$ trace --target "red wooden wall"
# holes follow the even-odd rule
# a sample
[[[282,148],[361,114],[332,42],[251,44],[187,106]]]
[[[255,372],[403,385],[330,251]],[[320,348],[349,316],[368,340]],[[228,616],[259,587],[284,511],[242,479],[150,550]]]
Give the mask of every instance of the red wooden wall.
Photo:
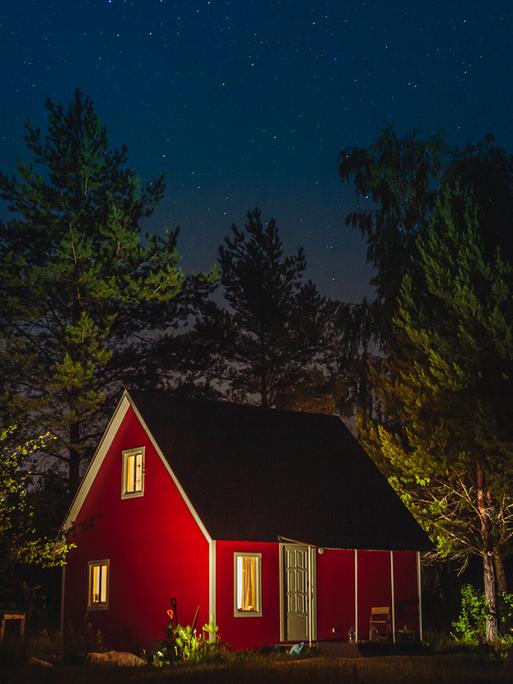
[[[391,589],[390,556],[389,551],[366,551],[358,550],[357,554],[358,560],[358,640],[365,640],[369,639],[369,623],[371,607],[391,606]]]
[[[319,640],[347,640],[349,629],[355,625],[354,578],[354,550],[338,550],[326,549],[323,554],[317,553],[317,634]]]
[[[366,551],[358,550],[358,640],[367,640],[369,636],[369,623],[371,607],[384,606],[392,606],[392,593],[390,551]],[[419,619],[418,615],[419,607],[417,577],[416,552],[412,551],[393,551],[394,571],[394,591],[395,625],[396,631],[406,629],[415,631],[415,637],[419,639]]]
[[[165,636],[168,619],[166,615],[170,597],[176,597],[178,604],[178,618],[182,624],[191,623],[197,604],[200,608],[198,624],[208,621],[208,544],[133,411],[129,408],[109,451],[84,502],[77,522],[84,523],[77,536],[78,548],[70,553],[66,571],[66,585],[64,614],[66,627],[69,623],[80,630],[87,621],[102,630],[107,645],[124,649],[145,647]],[[121,484],[122,450],[145,445],[145,465],[144,496],[121,500]],[[109,608],[87,612],[87,576],[88,560],[110,559]]]
[[[87,621],[102,631],[107,646],[125,649],[140,649],[165,636],[168,619],[166,615],[170,597],[177,598],[179,622],[190,624],[199,605],[198,627],[209,620],[209,550],[208,543],[133,411],[129,408],[79,513],[76,541],[79,547],[70,553],[66,570],[66,586],[64,610],[65,625],[81,630]],[[274,645],[280,641],[280,610],[279,543],[216,541],[216,616],[222,639],[236,649]],[[354,551],[328,549],[316,556],[317,596],[317,635],[319,640],[347,640],[348,631],[354,624]],[[367,639],[371,606],[391,606],[390,552],[386,551],[364,551],[358,550],[358,636],[361,641]],[[234,617],[234,552],[256,552],[262,554],[262,617]],[[413,629],[419,637],[416,552],[394,552],[394,582],[396,630]],[[145,467],[144,496],[121,500],[122,450],[145,445]],[[107,610],[87,611],[88,561],[110,559],[109,606]]]
[[[419,628],[417,572],[416,556],[416,552],[406,551],[400,552],[394,551],[394,582],[395,604],[395,618],[396,630],[414,629],[417,640],[419,637]]]
[[[244,649],[274,645],[280,642],[279,560],[279,543],[216,541],[216,586],[217,622],[220,627],[221,639],[235,649]],[[262,617],[234,617],[234,552],[261,553],[262,581]]]
[[[270,543],[230,542],[217,541],[216,546],[216,580],[217,622],[220,627],[222,640],[228,642],[233,649],[243,649],[279,643],[280,631],[279,571],[279,545]],[[347,640],[349,629],[355,626],[354,551],[326,549],[324,553],[316,555],[317,593],[317,640]],[[390,552],[386,551],[360,551],[358,553],[358,602],[359,640],[366,640],[369,636],[369,619],[372,606],[391,606]],[[233,553],[243,551],[262,553],[262,617],[233,617],[234,587],[234,568]],[[402,629],[405,624],[415,627],[418,636],[416,560],[415,552],[394,552],[396,629]]]

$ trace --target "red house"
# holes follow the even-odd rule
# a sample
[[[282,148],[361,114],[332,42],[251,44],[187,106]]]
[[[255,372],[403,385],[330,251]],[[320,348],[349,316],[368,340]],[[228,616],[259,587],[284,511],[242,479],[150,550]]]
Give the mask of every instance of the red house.
[[[359,640],[367,640],[372,607],[388,608],[388,638],[422,637],[419,552],[430,547],[426,536],[361,447],[337,417],[178,398],[162,393],[124,392],[69,511],[64,527],[73,526],[77,548],[71,552],[63,574],[62,624],[79,627],[89,621],[102,631],[108,645],[124,649],[144,647],[165,636],[170,599],[175,598],[178,622],[190,625],[199,606],[198,625],[208,622],[210,614],[220,628],[221,638],[236,650],[297,641],[347,640],[350,632]]]

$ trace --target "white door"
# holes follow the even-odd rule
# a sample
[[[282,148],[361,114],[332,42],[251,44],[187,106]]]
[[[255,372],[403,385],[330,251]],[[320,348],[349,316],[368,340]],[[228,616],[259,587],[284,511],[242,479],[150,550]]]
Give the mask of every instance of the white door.
[[[315,639],[314,630],[314,618],[313,620],[315,592],[314,572],[315,556],[314,550],[309,547],[295,544],[283,546],[284,558],[285,622],[285,641],[311,641]]]

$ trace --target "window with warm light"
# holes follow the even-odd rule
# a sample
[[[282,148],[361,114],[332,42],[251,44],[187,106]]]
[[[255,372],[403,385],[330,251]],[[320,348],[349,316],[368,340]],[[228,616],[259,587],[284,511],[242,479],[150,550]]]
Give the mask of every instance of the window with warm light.
[[[90,561],[88,564],[88,609],[107,609],[108,605],[108,593],[109,571],[109,560],[103,560],[99,561]]]
[[[234,553],[234,616],[243,617],[262,616],[261,601],[261,553]]]
[[[122,497],[126,498],[142,496],[144,492],[144,448],[139,448],[123,451],[122,456],[123,460],[122,477]]]

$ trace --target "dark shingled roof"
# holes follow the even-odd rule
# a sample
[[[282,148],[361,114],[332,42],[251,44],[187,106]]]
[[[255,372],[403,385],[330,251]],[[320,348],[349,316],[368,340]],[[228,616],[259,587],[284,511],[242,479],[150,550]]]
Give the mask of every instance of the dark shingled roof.
[[[424,550],[431,548],[428,538],[373,463],[338,417],[270,409],[228,403],[178,398],[166,393],[133,391],[130,395],[212,538],[220,540],[274,541],[282,537],[320,546],[338,548]]]

